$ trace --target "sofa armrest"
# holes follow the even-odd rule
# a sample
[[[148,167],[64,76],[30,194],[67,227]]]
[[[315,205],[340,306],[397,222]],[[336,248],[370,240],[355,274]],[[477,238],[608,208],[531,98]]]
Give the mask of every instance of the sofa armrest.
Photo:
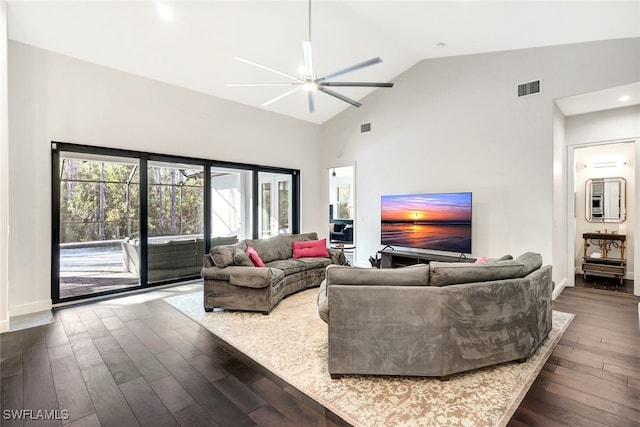
[[[332,264],[343,265],[348,265],[346,258],[342,249],[330,248],[328,248],[329,257],[331,258],[331,262]]]
[[[201,277],[206,280],[210,280],[229,281],[230,274],[229,267],[225,268],[221,268],[214,266],[210,267],[204,267],[201,271]]]
[[[231,285],[242,287],[257,288],[263,288],[270,285],[275,287],[284,277],[284,272],[276,268],[268,268],[237,266],[229,266],[224,268],[214,267],[206,267],[201,270],[201,275],[203,279],[208,280],[227,281]]]
[[[263,288],[269,286],[276,286],[284,277],[284,271],[279,269],[273,268],[249,267],[238,267],[231,270],[230,275],[230,284],[236,286],[254,288]]]

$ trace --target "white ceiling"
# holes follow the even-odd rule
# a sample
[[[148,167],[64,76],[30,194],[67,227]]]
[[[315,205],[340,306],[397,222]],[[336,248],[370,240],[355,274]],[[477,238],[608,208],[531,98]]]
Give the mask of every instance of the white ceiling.
[[[260,105],[289,89],[285,87],[228,87],[228,83],[288,82],[287,78],[234,60],[235,55],[297,76],[303,61],[301,41],[308,38],[308,4],[307,0],[271,1],[165,1],[174,14],[172,21],[163,20],[156,11],[160,2],[152,1],[44,1],[36,2],[8,0],[9,39],[18,41],[106,66],[311,122],[322,123],[346,108],[356,108],[324,94],[316,94],[316,113],[308,113],[306,94],[300,91],[265,107]],[[315,73],[319,76],[377,56],[385,62],[340,77],[344,81],[389,81],[423,59],[618,38],[640,37],[640,1],[462,1],[371,1],[313,0],[312,5],[312,40]],[[373,89],[340,87],[336,91],[359,101]]]

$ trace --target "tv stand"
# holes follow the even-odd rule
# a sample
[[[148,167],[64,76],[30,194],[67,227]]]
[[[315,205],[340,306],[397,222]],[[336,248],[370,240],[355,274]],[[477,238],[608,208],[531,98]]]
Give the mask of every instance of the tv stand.
[[[417,264],[418,263],[425,263],[427,264],[432,261],[451,262],[464,262],[471,263],[475,262],[475,258],[466,257],[462,257],[458,254],[450,255],[435,253],[419,252],[396,249],[392,251],[379,251],[381,258],[380,268],[394,268]]]

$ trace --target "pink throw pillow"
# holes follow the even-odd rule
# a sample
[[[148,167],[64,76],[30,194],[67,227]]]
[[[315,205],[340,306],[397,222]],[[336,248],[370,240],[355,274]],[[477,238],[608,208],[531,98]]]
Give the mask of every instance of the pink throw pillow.
[[[297,242],[293,242],[293,254],[294,258],[313,257],[329,257],[328,251],[326,245],[326,238],[319,240],[313,240]]]
[[[249,258],[256,267],[265,267],[265,265],[258,254],[255,249],[249,246],[247,246],[247,248],[246,252]]]

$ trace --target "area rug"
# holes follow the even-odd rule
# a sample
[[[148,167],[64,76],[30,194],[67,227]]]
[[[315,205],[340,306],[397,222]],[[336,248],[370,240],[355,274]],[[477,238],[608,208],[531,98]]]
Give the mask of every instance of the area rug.
[[[350,423],[358,426],[505,426],[512,416],[572,319],[572,314],[553,311],[553,330],[535,354],[525,363],[507,363],[452,376],[450,380],[444,382],[434,378],[351,376],[332,381],[327,369],[327,326],[318,316],[316,304],[317,289],[312,289],[287,297],[267,316],[257,313],[223,311],[203,312],[202,291],[165,298],[167,302],[258,363]]]

